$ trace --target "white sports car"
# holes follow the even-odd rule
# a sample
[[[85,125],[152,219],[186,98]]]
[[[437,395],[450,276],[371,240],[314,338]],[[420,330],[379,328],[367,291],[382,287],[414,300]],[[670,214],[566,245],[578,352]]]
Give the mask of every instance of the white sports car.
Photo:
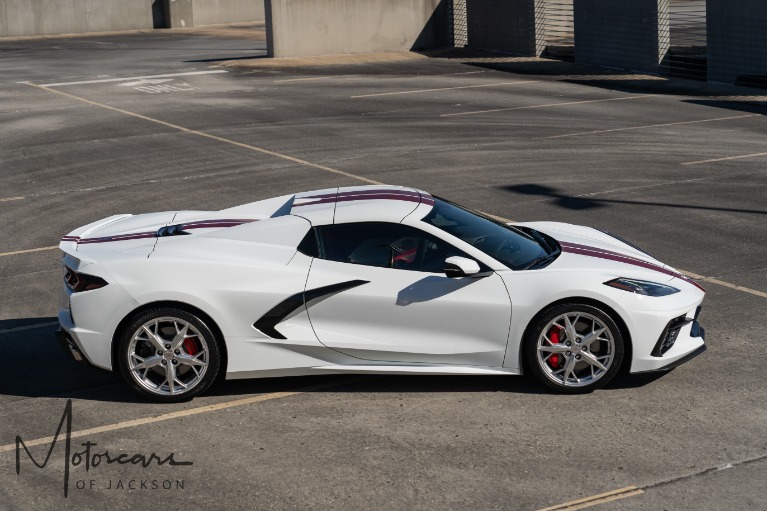
[[[415,189],[388,185],[328,189],[278,197],[216,212],[185,211],[113,216],[77,229],[62,239],[66,304],[59,312],[59,340],[75,359],[121,373],[130,385],[149,398],[169,402],[189,399],[208,388],[220,372],[228,379],[336,373],[514,375],[528,373],[555,390],[568,393],[587,392],[607,384],[622,366],[631,373],[668,370],[705,351],[704,333],[697,321],[704,292],[700,285],[616,236],[593,228],[550,222],[506,224]]]

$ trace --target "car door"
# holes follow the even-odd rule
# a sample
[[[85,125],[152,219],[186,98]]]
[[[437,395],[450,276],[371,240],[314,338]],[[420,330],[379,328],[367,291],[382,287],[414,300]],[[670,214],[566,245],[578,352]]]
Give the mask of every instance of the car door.
[[[365,222],[324,226],[316,229],[320,257],[313,260],[306,286],[306,302],[311,323],[319,340],[328,347],[360,359],[389,362],[468,365],[501,367],[507,342],[511,312],[510,298],[502,279],[488,268],[479,265],[484,271],[481,277],[448,278],[443,271],[445,258],[456,255],[468,256],[445,241],[411,226],[390,223]]]

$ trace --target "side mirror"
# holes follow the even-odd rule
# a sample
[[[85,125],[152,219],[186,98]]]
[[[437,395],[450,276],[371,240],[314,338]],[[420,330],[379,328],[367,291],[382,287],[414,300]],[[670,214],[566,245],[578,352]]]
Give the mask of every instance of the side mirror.
[[[453,256],[446,259],[444,265],[444,271],[447,277],[452,278],[457,278],[471,276],[479,274],[480,270],[479,264],[474,260],[459,256]]]

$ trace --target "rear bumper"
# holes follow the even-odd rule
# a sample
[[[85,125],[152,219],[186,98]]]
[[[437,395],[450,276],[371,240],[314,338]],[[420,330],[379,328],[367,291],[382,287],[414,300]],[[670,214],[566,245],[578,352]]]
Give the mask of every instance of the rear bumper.
[[[89,362],[80,349],[75,341],[69,333],[62,328],[56,329],[55,335],[58,342],[62,349],[77,362],[81,363],[88,366],[95,367]]]

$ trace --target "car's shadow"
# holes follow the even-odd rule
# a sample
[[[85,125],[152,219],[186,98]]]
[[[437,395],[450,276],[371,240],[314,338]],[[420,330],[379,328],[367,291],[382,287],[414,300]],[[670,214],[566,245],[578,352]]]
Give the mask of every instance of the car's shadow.
[[[62,350],[55,339],[56,318],[41,317],[0,321],[0,345],[3,355],[4,369],[0,373],[0,401],[32,397],[58,397],[97,401],[129,403],[142,403],[147,402],[126,385],[118,374],[87,366],[76,362]],[[344,374],[226,381],[221,378],[206,392],[207,396],[226,397],[299,390],[305,392],[326,392],[401,393],[407,392],[430,393],[450,392],[457,393],[504,392],[515,394],[552,394],[553,392],[527,377],[483,376],[361,375],[342,375]],[[664,373],[634,376],[621,375],[607,386],[607,390],[626,389],[648,385]]]

